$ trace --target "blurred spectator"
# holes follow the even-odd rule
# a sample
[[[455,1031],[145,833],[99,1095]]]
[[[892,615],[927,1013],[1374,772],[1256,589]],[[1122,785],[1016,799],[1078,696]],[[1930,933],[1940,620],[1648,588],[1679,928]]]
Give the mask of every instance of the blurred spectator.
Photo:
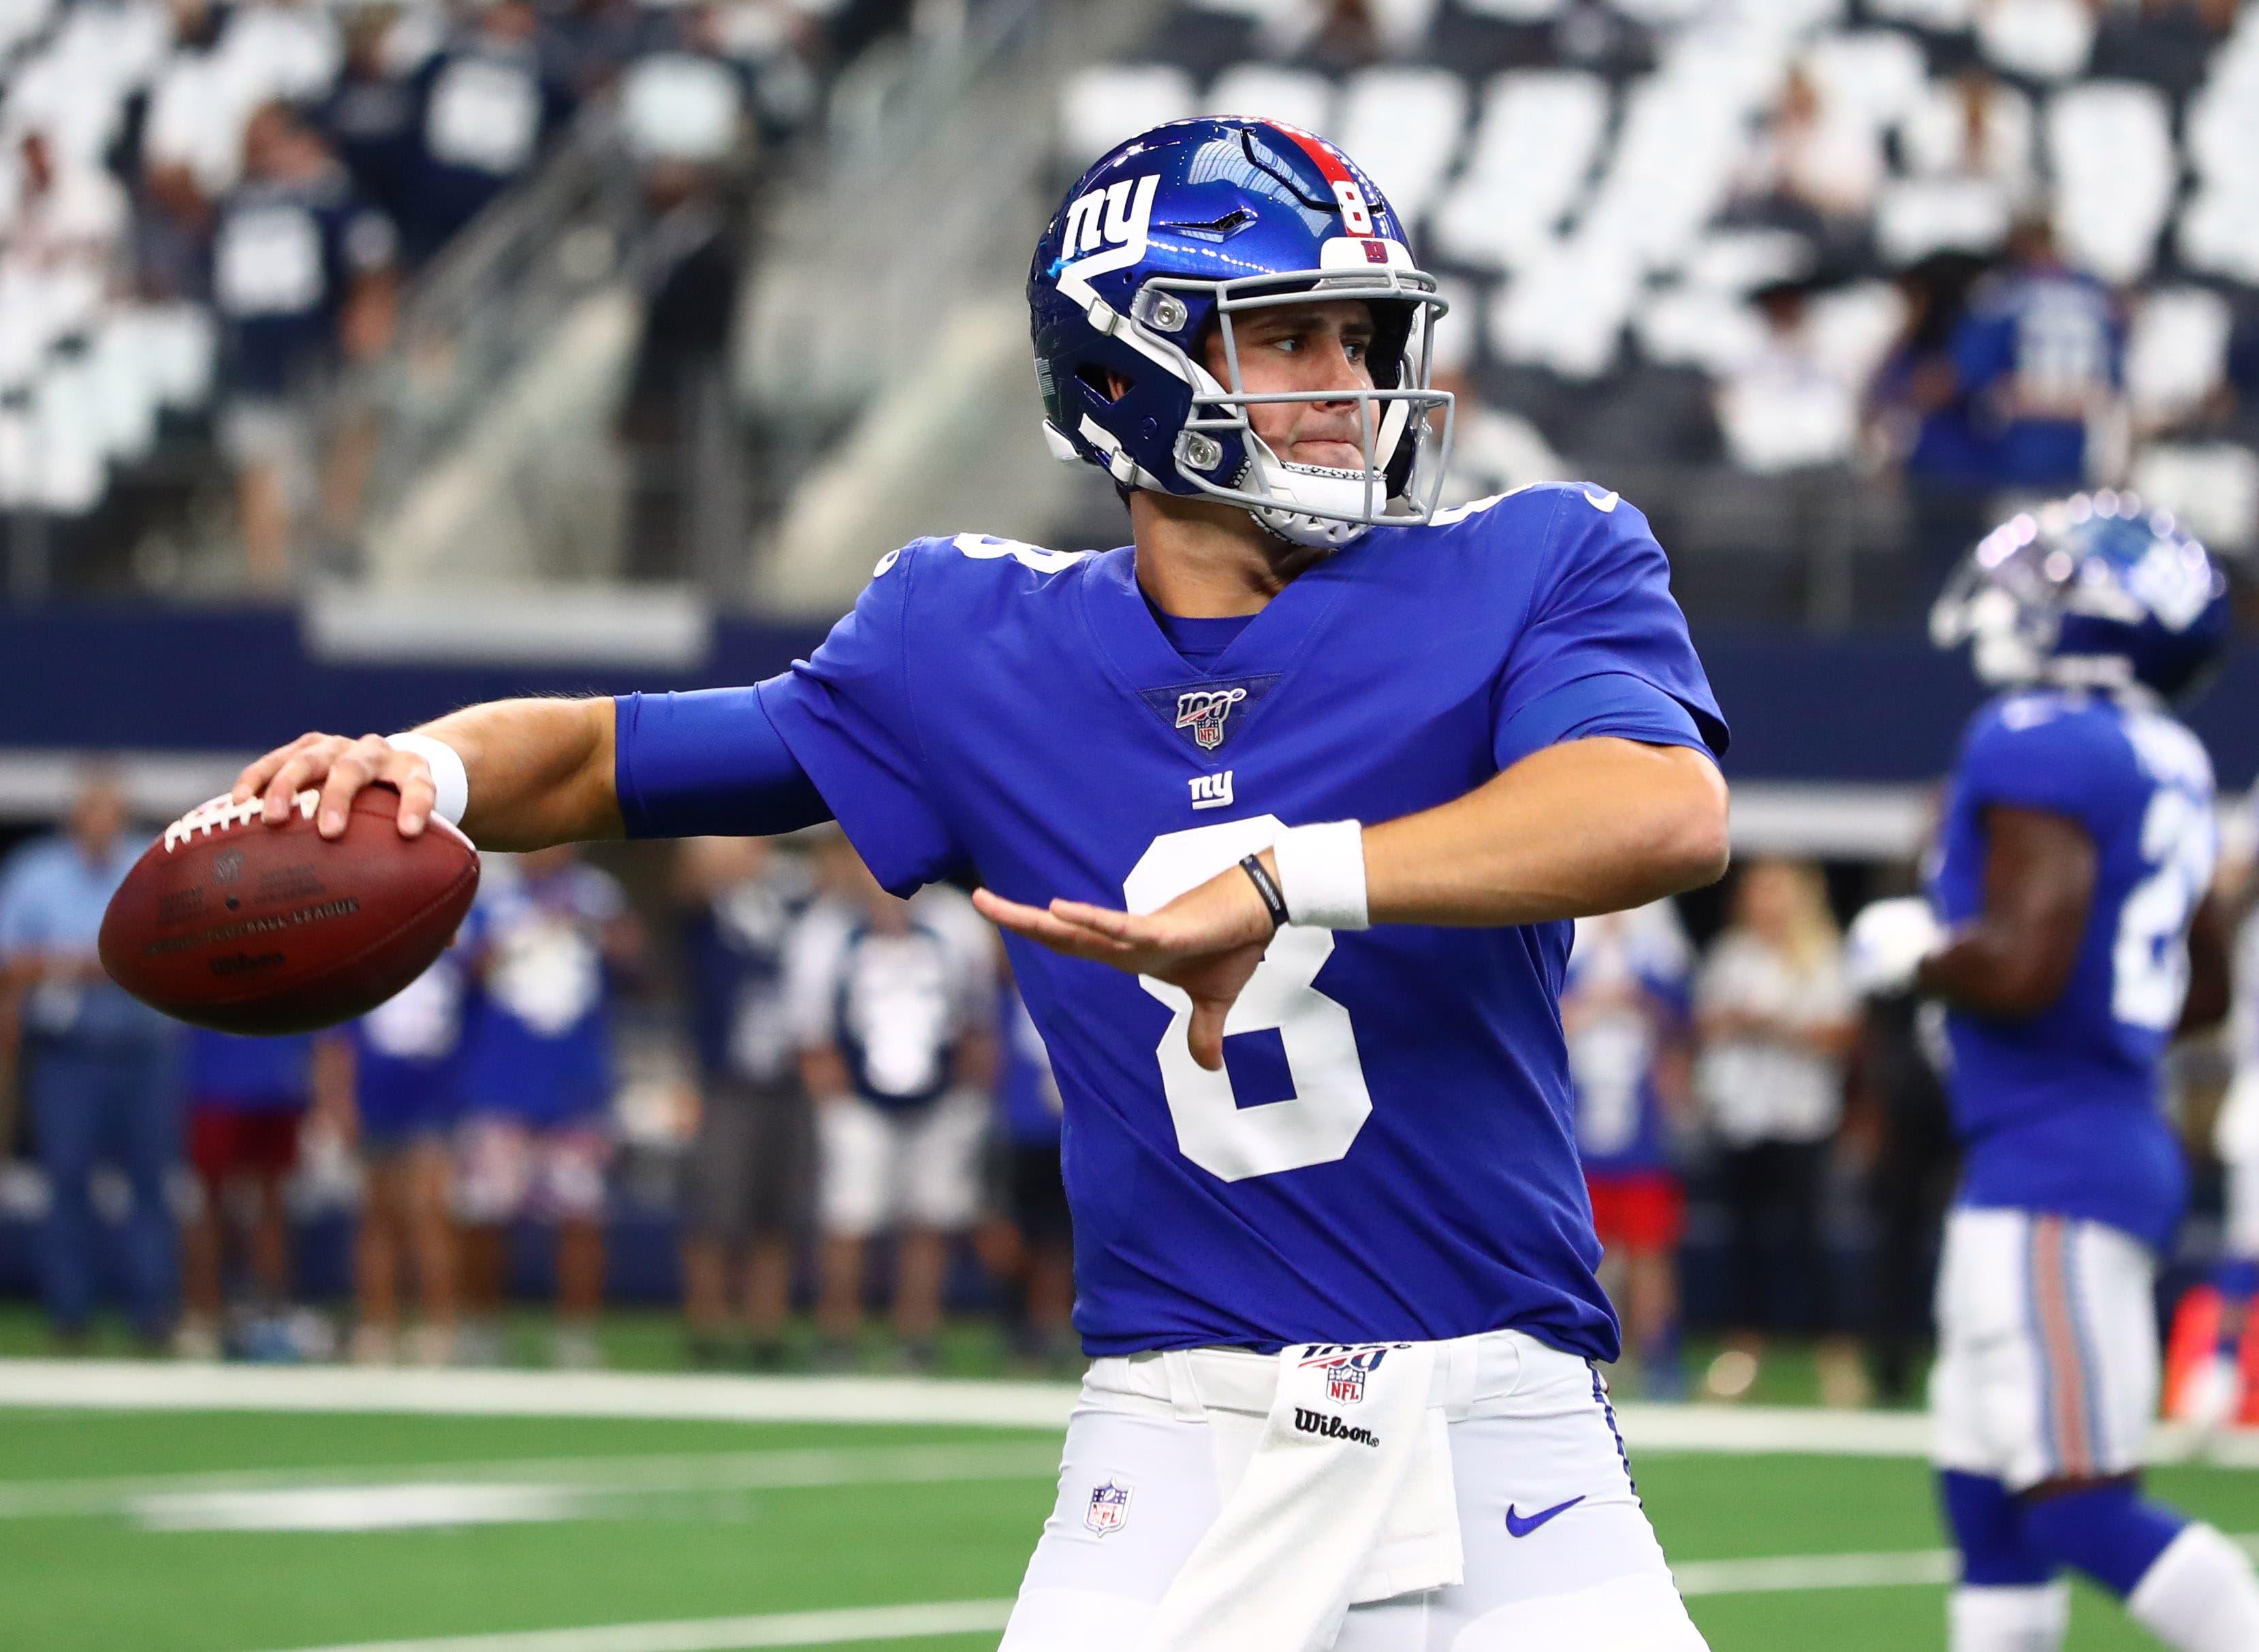
[[[579,99],[586,99],[610,90],[625,64],[652,47],[661,27],[658,19],[633,0],[574,0],[548,17],[540,36],[545,80]]]
[[[223,440],[236,466],[242,531],[253,585],[273,591],[287,583],[294,522],[304,515],[315,486],[316,458],[310,447],[305,407],[293,401],[347,360],[367,360],[389,341],[395,302],[395,234],[388,221],[367,203],[317,135],[285,106],[270,103],[254,112],[246,131],[244,181],[219,205],[213,250],[213,292],[225,332],[232,399],[223,416]],[[334,530],[350,518],[356,504],[358,455],[333,452],[324,524]]]
[[[384,9],[371,6],[347,14],[344,59],[339,76],[314,112],[314,120],[346,166],[358,189],[396,224],[406,221],[410,210],[409,188],[417,154],[417,98],[409,77],[396,62],[391,46],[394,19]]]
[[[1839,227],[1863,220],[1871,209],[1885,172],[1878,138],[1869,122],[1854,110],[1830,106],[1803,65],[1791,67],[1778,100],[1750,153],[1741,184],[1743,195],[1788,208],[1792,217],[1808,211],[1828,226]]]
[[[188,1227],[185,1257],[185,1309],[178,1346],[189,1357],[210,1358],[224,1350],[256,1360],[293,1360],[327,1354],[327,1342],[311,1316],[290,1313],[292,1268],[285,1185],[298,1162],[301,1136],[318,1091],[331,1106],[337,1095],[333,1045],[317,1052],[324,1072],[317,1074],[317,1047],[311,1036],[243,1037],[197,1029],[189,1034],[186,1072],[189,1157],[201,1196]],[[230,1311],[229,1271],[238,1260],[246,1268],[248,1293]]]
[[[572,109],[570,90],[549,74],[539,48],[539,16],[525,0],[492,0],[468,33],[435,55],[417,73],[422,115],[418,161],[410,196],[412,210],[403,226],[411,258],[421,263],[534,165],[546,139],[561,129]]]
[[[1071,1321],[1074,1300],[1072,1227],[1061,1164],[1063,1104],[1047,1049],[1015,986],[1008,979],[999,995],[999,1114],[1005,1143],[1008,1219],[1015,1241],[1008,1271],[1023,1286],[1016,1355],[1030,1368],[1058,1375],[1071,1370],[1078,1349]]]
[[[1713,944],[1700,970],[1695,1000],[1702,1048],[1695,1069],[1696,1091],[1720,1146],[1721,1187],[1731,1225],[1732,1330],[1708,1377],[1708,1390],[1718,1398],[1740,1398],[1756,1379],[1765,1328],[1835,1331],[1823,1293],[1821,1209],[1830,1144],[1842,1118],[1845,1057],[1855,1033],[1855,1007],[1842,970],[1840,939],[1816,866],[1772,858],[1749,865],[1734,892],[1734,921]],[[1822,1353],[1824,1388],[1832,1400],[1853,1398],[1858,1381],[1856,1352],[1840,1336],[1830,1335]]]
[[[180,1119],[174,1086],[176,1042],[171,1024],[109,981],[96,957],[96,937],[108,901],[139,856],[140,845],[127,837],[125,802],[113,778],[97,773],[82,779],[65,832],[29,844],[9,860],[0,881],[0,1080],[18,1064],[49,1193],[39,1253],[50,1329],[59,1345],[73,1349],[85,1342],[94,1307],[98,1243],[90,1186],[97,1163],[114,1163],[123,1173],[130,1196],[122,1257],[131,1328],[145,1346],[160,1347],[172,1328],[177,1287],[172,1216],[167,1200],[167,1178],[180,1155]],[[0,1158],[12,1133],[0,1115]]]
[[[691,160],[654,160],[644,173],[645,197],[652,222],[639,276],[645,297],[644,324],[621,418],[622,431],[635,455],[638,474],[629,559],[639,576],[680,578],[696,572],[702,537],[692,505],[699,495],[694,466],[711,460],[712,442],[701,440],[711,423],[729,421],[729,345],[741,284],[742,253],[710,172]]]
[[[2064,263],[2046,220],[2035,217],[2022,220],[2012,232],[2005,266],[1977,287],[1952,344],[1956,374],[1985,452],[1986,477],[1996,490],[2013,495],[2053,495],[2081,488],[2090,480],[2090,426],[2118,411],[2125,329],[2120,306],[2103,282]]]
[[[1953,362],[1952,347],[1965,312],[1969,291],[1982,274],[1983,262],[1967,253],[1935,253],[1901,273],[1896,283],[1906,310],[1903,326],[1868,388],[1863,411],[1868,452],[1878,466],[1901,474],[1913,520],[1914,548],[1936,580],[1972,545],[1989,523],[1992,462],[1987,442],[1976,429]]]
[[[346,1036],[352,1072],[353,1129],[363,1175],[363,1197],[356,1238],[354,1273],[358,1314],[350,1352],[360,1363],[388,1364],[401,1352],[402,1294],[412,1268],[422,1314],[410,1355],[418,1364],[444,1365],[451,1357],[455,1319],[455,1245],[450,1203],[453,1166],[448,1143],[460,1119],[460,1070],[469,983],[462,956],[452,949],[399,993],[354,1023]]]
[[[1756,298],[1766,324],[1764,345],[1721,381],[1717,395],[1719,421],[1733,459],[1742,468],[1763,474],[1842,466],[1855,452],[1859,390],[1823,349],[1808,324],[1808,288],[1801,281],[1780,281],[1761,288]]]
[[[801,856],[780,852],[765,839],[705,838],[682,844],[676,878],[699,1074],[699,1116],[686,1171],[681,1214],[685,1314],[692,1356],[702,1365],[726,1363],[740,1338],[757,1368],[780,1364],[795,1243],[806,1229],[814,1164],[812,1126],[783,986],[786,936],[809,904],[813,890]]]
[[[463,1271],[459,1358],[488,1364],[499,1358],[510,1223],[529,1220],[555,1224],[559,1317],[552,1352],[559,1365],[588,1369],[601,1362],[595,1329],[604,1286],[604,1218],[614,1080],[611,1000],[620,976],[639,965],[643,937],[617,882],[565,845],[490,861],[462,940],[481,988],[466,1039],[462,1081],[466,1113],[459,1178]]]
[[[0,249],[0,263],[19,303],[36,297],[49,311],[48,330],[57,334],[82,330],[93,323],[125,274],[123,252],[130,224],[130,206],[125,193],[106,170],[89,163],[67,164],[46,134],[33,130],[18,139],[17,197]]]
[[[819,1226],[823,1235],[817,1325],[825,1364],[848,1365],[860,1321],[866,1242],[891,1229],[896,1238],[894,1323],[901,1360],[915,1370],[936,1364],[941,1292],[951,1235],[970,1228],[978,1210],[980,1157],[994,1067],[994,934],[958,891],[932,886],[905,902],[881,890],[844,838],[835,833],[821,851],[828,894],[795,929],[787,951],[787,987],[807,1087],[817,1105]]]
[[[1586,1174],[1597,1235],[1604,1246],[1603,1281],[1612,1299],[1622,1305],[1635,1392],[1649,1399],[1677,1399],[1684,1387],[1679,1367],[1677,1252],[1684,1230],[1685,1193],[1673,1161],[1671,1115],[1687,1105],[1691,947],[1671,903],[1665,901],[1636,910],[1579,920],[1562,994],[1561,1015],[1576,1099],[1578,1143]]]

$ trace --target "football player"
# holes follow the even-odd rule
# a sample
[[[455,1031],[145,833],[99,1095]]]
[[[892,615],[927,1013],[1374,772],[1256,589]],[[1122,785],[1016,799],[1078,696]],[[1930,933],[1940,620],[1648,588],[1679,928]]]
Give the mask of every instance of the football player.
[[[2166,709],[2198,683],[2227,631],[2225,581],[2202,547],[2130,497],[2102,492],[2017,516],[1983,539],[1938,602],[1932,627],[1942,647],[1971,644],[1979,675],[2008,687],[1972,721],[1958,756],[1931,894],[1942,933],[1918,899],[1869,908],[1852,932],[1853,974],[1871,991],[1910,984],[1947,1006],[1953,1108],[1966,1157],[1947,1232],[1937,1293],[1941,1349],[1932,1384],[1942,1505],[1963,1559],[1949,1614],[1954,1652],[2044,1652],[2062,1645],[2069,1615],[2065,1570],[2081,1570],[2120,1597],[2150,1633],[2181,1652],[2239,1652],[2259,1645],[2259,1577],[2219,1531],[2142,1497],[2139,1472],[2159,1389],[2155,1271],[2183,1212],[2186,1171],[2163,1105],[2164,1051],[2178,1032],[2216,1023],[2226,1011],[2225,929],[2209,896],[2217,849],[2213,771],[2204,747]]]
[[[395,739],[308,736],[246,768],[237,791],[278,811],[298,787],[320,787],[317,829],[340,830],[346,799],[375,779],[399,786],[404,832],[440,811],[494,847],[613,835],[762,834],[834,815],[887,889],[975,872],[1059,1080],[1087,1378],[1050,1518],[1004,1641],[1012,1652],[1122,1641],[1175,1648],[1701,1648],[1635,1492],[1594,1362],[1619,1352],[1578,1160],[1557,998],[1572,921],[1715,880],[1727,861],[1726,729],[1668,587],[1668,565],[1639,511],[1599,486],[1550,484],[1440,512],[1432,504],[1450,399],[1428,387],[1429,340],[1442,303],[1372,181],[1329,142],[1269,121],[1202,118],[1158,127],[1109,153],[1076,184],[1037,246],[1029,281],[1038,382],[1054,452],[1103,466],[1126,498],[1134,545],[1070,554],[969,533],[891,552],[815,658],[758,687],[593,702],[513,701],[471,709]]]

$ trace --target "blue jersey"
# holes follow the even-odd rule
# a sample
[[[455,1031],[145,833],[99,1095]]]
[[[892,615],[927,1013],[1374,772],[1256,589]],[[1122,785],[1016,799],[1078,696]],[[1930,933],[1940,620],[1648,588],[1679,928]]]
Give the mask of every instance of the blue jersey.
[[[1722,751],[1726,735],[1644,517],[1598,487],[1549,484],[1441,514],[1432,525],[1377,528],[1295,579],[1202,667],[1172,647],[1136,580],[1134,550],[1061,554],[976,535],[919,542],[884,559],[854,611],[794,673],[699,708],[630,702],[621,713],[620,790],[631,833],[672,822],[664,788],[692,799],[730,793],[692,759],[752,747],[729,718],[771,723],[882,883],[898,891],[967,868],[1003,897],[1039,903],[1057,895],[1151,910],[1269,843],[1285,823],[1393,817],[1451,801],[1543,746],[1590,734]],[[1571,929],[1566,922],[1492,929],[1386,926],[1356,934],[1290,927],[1278,934],[1227,1024],[1226,1072],[1201,1070],[1187,1052],[1186,994],[1007,936],[1015,978],[1050,1052],[1064,1103],[1063,1165],[1075,1224],[1078,1327],[1093,1355],[1200,1345],[1450,1337],[1510,1327],[1598,1359],[1618,1351],[1579,1163],[1557,1000]]]
[[[2002,486],[2064,489],[2084,484],[2086,473],[2087,405],[2120,382],[2123,326],[2109,289],[2092,277],[2064,270],[2009,271],[1978,288],[1955,338],[1952,353],[1963,393],[1975,402],[1992,478]]]
[[[2089,920],[2069,985],[2056,1004],[2035,1017],[2005,1021],[1958,1011],[1949,1016],[1954,1114],[1966,1149],[1961,1199],[1965,1204],[2047,1211],[2110,1223],[2159,1247],[2170,1238],[2185,1200],[2185,1174],[2177,1143],[2163,1111],[2163,1059],[2182,1013],[2190,974],[2186,936],[2192,911],[2209,887],[2217,853],[2213,767],[2199,741],[2171,717],[2091,694],[2029,691],[1997,699],[1977,716],[1963,741],[1946,819],[1933,896],[1949,925],[1970,921],[1983,910],[1987,808],[1997,805],[2044,811],[2077,822],[2097,846],[2098,874]]]
[[[453,1121],[460,1107],[460,1068],[468,993],[467,974],[459,951],[450,950],[400,993],[352,1024],[355,1057],[355,1092],[361,1128],[372,1138],[383,1141],[442,1128]]]
[[[1561,1003],[1578,1109],[1578,1140],[1588,1173],[1612,1174],[1665,1170],[1671,1164],[1671,1140],[1657,1070],[1668,1040],[1685,1027],[1690,1013],[1691,946],[1669,902],[1578,922]]]
[[[467,1106],[545,1126],[585,1122],[609,1110],[613,1082],[609,977],[604,948],[605,929],[625,913],[625,900],[615,879],[595,867],[575,862],[537,878],[511,862],[491,864],[481,881],[465,943],[482,965],[479,993],[467,1035],[461,1081]]]
[[[305,1034],[273,1037],[247,1037],[197,1028],[190,1030],[186,1059],[186,1089],[192,1102],[247,1111],[296,1111],[309,1107],[312,1098],[312,1037]]]
[[[1016,989],[1008,987],[1000,994],[998,1107],[1007,1137],[1016,1145],[1057,1147],[1062,1136],[1063,1099],[1040,1033]]]

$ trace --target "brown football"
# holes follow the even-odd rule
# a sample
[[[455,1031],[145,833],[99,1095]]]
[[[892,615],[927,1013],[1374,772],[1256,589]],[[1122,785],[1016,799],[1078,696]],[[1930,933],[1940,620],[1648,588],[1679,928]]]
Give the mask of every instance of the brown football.
[[[397,793],[374,787],[355,796],[343,837],[326,842],[314,830],[315,792],[300,793],[286,824],[269,828],[260,818],[260,804],[217,800],[186,815],[148,848],[109,904],[98,937],[101,960],[110,977],[140,1000],[179,1020],[232,1034],[275,1035],[325,1028],[364,1014],[417,979],[448,945],[472,902],[479,879],[478,853],[460,831],[435,818],[419,837],[403,838],[396,828]]]

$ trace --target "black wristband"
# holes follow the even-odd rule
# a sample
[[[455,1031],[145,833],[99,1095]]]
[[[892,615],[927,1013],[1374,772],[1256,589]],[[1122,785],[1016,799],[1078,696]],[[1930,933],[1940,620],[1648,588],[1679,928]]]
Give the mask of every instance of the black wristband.
[[[1236,863],[1250,877],[1272,918],[1274,934],[1289,922],[1289,914],[1283,894],[1276,879],[1261,861],[1258,854],[1251,854]]]

